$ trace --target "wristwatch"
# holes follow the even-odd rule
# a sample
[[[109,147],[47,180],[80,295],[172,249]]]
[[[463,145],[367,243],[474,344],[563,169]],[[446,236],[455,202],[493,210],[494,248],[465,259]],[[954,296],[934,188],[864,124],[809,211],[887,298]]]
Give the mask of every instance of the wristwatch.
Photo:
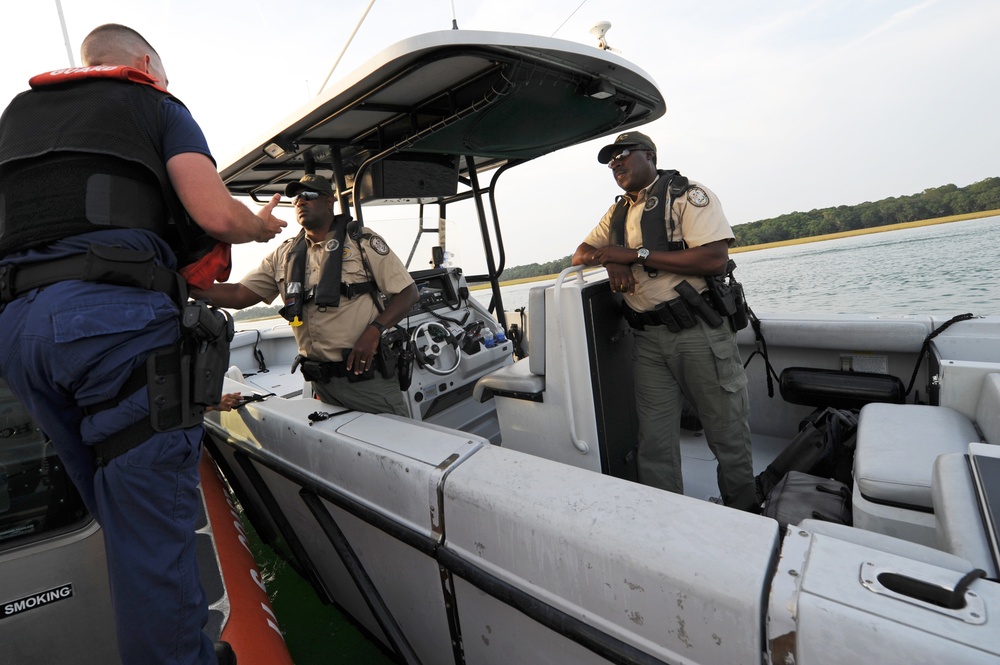
[[[387,331],[387,327],[383,324],[377,320],[373,320],[369,325],[375,327],[379,331],[380,335],[385,333]]]
[[[648,258],[650,253],[649,249],[642,247],[637,250],[637,262],[643,265]]]

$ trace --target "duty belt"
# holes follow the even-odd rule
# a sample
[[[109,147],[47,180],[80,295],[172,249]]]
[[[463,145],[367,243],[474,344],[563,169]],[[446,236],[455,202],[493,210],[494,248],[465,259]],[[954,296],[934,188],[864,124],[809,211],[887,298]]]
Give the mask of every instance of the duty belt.
[[[711,304],[710,295],[706,292],[699,294],[691,292],[661,304],[651,311],[638,312],[629,307],[626,303],[622,303],[624,319],[633,329],[644,330],[646,326],[657,326],[664,325],[672,332],[676,332],[693,327],[697,324],[697,318],[702,318],[712,329],[722,324],[723,319],[714,309]]]
[[[153,253],[100,245],[91,245],[87,252],[69,257],[23,265],[9,264],[0,267],[0,303],[8,303],[25,295],[33,289],[45,287],[66,280],[78,280],[127,286],[162,292],[170,296],[173,301],[180,304],[187,300],[186,284],[180,274],[156,264]]]
[[[291,372],[295,372],[296,368],[301,367],[304,378],[310,381],[325,383],[332,378],[347,378],[351,382],[365,381],[374,377],[375,367],[372,363],[364,373],[356,374],[348,368],[346,360],[336,361],[324,361],[312,360],[299,354],[293,361]]]

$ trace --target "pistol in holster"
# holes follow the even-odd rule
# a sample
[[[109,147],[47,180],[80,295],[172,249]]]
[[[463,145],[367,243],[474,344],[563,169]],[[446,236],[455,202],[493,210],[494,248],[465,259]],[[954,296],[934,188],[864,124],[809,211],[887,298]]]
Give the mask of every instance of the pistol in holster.
[[[736,266],[733,260],[729,258],[726,274],[705,277],[708,287],[707,293],[716,311],[729,320],[731,329],[735,332],[744,328],[748,325],[749,319],[743,286],[735,278],[733,272]]]

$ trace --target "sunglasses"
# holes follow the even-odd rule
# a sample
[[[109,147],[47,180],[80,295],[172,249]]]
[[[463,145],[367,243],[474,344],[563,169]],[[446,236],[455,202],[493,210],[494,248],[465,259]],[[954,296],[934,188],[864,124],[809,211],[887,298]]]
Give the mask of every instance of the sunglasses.
[[[312,191],[303,191],[296,195],[293,199],[294,203],[300,200],[305,201],[312,201],[317,199],[322,195],[318,192]]]
[[[613,168],[614,164],[619,161],[623,160],[627,157],[632,153],[632,149],[625,149],[618,154],[614,156],[609,160],[608,165],[609,168]]]

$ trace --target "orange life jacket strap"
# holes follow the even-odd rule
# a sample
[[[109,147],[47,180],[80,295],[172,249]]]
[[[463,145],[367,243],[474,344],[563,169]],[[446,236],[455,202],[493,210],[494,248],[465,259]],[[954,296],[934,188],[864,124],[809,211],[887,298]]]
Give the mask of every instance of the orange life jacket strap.
[[[34,76],[29,80],[29,84],[33,90],[43,86],[97,78],[107,78],[123,80],[148,85],[164,92],[168,92],[159,85],[159,80],[152,76],[135,68],[121,65],[98,65],[86,67],[67,68],[55,70]]]

